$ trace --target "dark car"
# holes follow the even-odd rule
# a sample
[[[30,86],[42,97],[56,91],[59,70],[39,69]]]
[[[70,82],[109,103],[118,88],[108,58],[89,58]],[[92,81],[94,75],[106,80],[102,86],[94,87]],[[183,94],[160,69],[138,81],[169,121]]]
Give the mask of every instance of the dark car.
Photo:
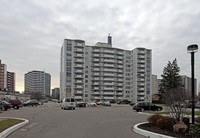
[[[25,102],[24,102],[23,106],[35,106],[39,105],[39,102],[36,100],[29,100]]]
[[[131,101],[125,99],[125,100],[118,101],[118,104],[129,104]]]
[[[2,108],[2,101],[0,99],[0,108],[2,111],[3,106]]]
[[[10,104],[8,102],[4,101],[2,101],[2,109],[0,110],[6,111],[6,110],[11,108]]]
[[[19,107],[22,107],[22,102],[18,99],[11,99],[6,102],[10,103],[11,107],[15,109],[19,109]]]
[[[133,110],[139,111],[143,112],[145,110],[160,111],[163,109],[161,106],[158,106],[148,102],[139,102],[137,103],[133,106]]]
[[[130,102],[129,104],[130,106],[134,106],[135,104],[135,102]]]

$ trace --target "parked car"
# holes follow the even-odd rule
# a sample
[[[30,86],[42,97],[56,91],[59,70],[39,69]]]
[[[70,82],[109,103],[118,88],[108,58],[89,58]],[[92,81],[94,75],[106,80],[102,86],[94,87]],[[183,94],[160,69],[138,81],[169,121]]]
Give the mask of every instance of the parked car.
[[[98,100],[97,105],[102,105],[103,101],[99,101]]]
[[[10,104],[8,102],[4,101],[2,101],[2,109],[0,110],[6,111],[6,110],[11,108]]]
[[[128,104],[132,101],[130,101],[126,99],[118,101],[118,104]]]
[[[0,100],[0,107],[1,111],[3,107],[2,104],[2,100]]]
[[[24,102],[23,106],[35,106],[39,105],[39,102],[36,100],[29,100],[25,102]]]
[[[83,101],[77,101],[76,104],[77,107],[86,107],[86,103]]]
[[[88,101],[90,102],[87,102],[87,106],[91,106],[96,107],[98,105],[94,102],[92,101]]]
[[[104,101],[102,104],[102,106],[111,106],[111,105],[110,101]]]
[[[71,109],[75,110],[76,104],[74,98],[64,98],[62,101],[61,105],[61,109]]]
[[[160,111],[163,109],[161,106],[158,106],[148,102],[139,102],[137,103],[133,106],[133,110],[139,111],[143,112],[145,110]]]
[[[10,99],[6,102],[10,103],[11,107],[15,109],[19,109],[19,107],[22,107],[22,102],[18,99]]]
[[[133,101],[129,103],[130,106],[134,106],[135,105],[135,101],[134,103]]]

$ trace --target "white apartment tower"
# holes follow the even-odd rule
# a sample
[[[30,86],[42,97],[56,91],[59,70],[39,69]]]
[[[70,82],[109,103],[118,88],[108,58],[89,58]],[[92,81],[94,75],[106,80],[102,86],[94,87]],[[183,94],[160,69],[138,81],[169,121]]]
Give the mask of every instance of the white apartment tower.
[[[24,84],[25,88],[25,93],[30,93],[28,94],[35,93],[39,93],[44,97],[49,97],[50,95],[51,81],[51,77],[49,73],[45,73],[44,71],[34,71],[36,70],[26,73],[24,77],[25,77],[25,82],[24,80],[25,86]]]
[[[77,100],[82,100],[86,101],[95,100],[100,101],[107,100],[111,101],[113,100],[117,101],[119,100],[126,99],[137,102],[140,101],[151,101],[151,73],[152,63],[151,50],[143,48],[137,48],[133,50],[126,50],[112,47],[112,43],[111,36],[108,36],[108,43],[99,42],[94,46],[89,46],[85,45],[85,41],[81,40],[64,39],[64,41],[61,50],[61,61],[60,84],[60,100],[66,97],[73,97]]]

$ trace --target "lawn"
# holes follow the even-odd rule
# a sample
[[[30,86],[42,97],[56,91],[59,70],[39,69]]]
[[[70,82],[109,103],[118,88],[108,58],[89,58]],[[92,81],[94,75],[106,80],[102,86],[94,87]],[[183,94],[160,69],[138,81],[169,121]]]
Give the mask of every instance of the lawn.
[[[13,126],[24,121],[25,120],[11,119],[4,119],[6,120],[1,120],[0,123],[0,133],[7,129],[8,128]]]

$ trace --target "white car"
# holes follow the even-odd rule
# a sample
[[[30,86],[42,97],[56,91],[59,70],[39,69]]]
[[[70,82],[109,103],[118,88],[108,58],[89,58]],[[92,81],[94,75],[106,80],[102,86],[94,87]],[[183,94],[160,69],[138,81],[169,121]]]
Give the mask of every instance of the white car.
[[[97,105],[95,102],[91,101],[87,102],[87,105],[90,106],[96,107]]]

